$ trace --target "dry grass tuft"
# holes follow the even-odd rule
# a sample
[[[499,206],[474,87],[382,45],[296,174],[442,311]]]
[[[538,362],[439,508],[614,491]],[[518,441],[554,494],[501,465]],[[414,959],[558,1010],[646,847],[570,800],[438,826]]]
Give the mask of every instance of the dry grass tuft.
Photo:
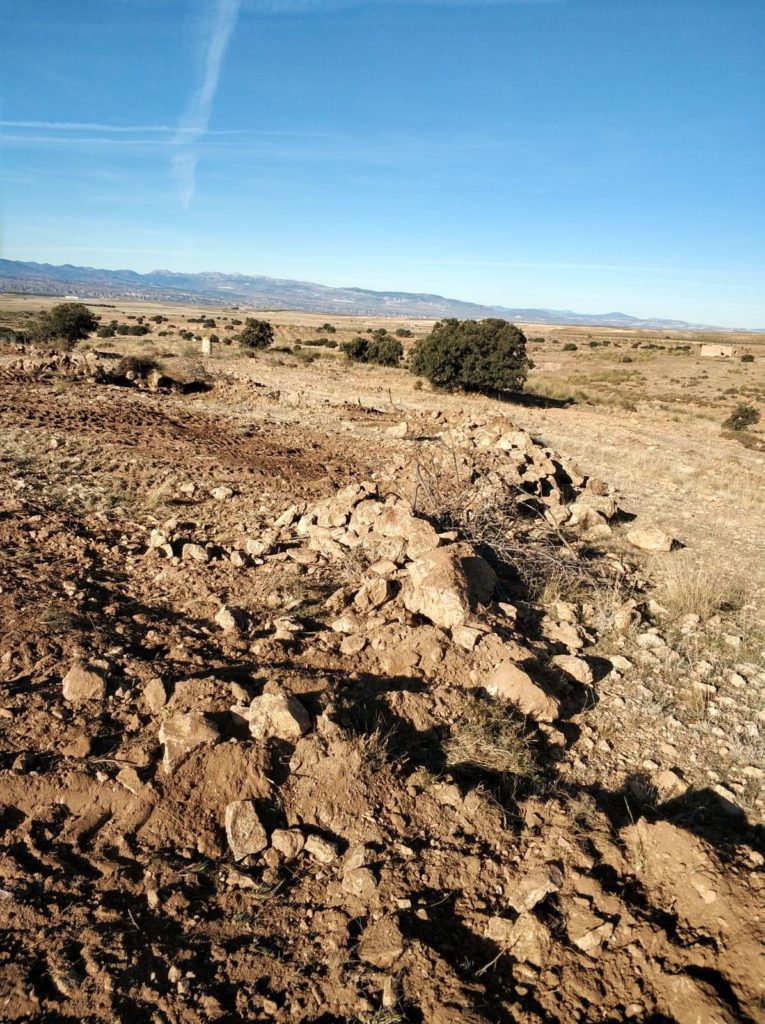
[[[673,620],[691,614],[697,615],[704,622],[718,611],[736,611],[746,602],[746,591],[743,583],[721,569],[701,563],[679,558],[665,560],[659,569],[656,591],[656,599],[667,611]]]
[[[444,745],[447,765],[464,769],[474,769],[519,777],[530,777],[535,774],[536,765],[530,743],[520,723],[509,717],[502,706],[476,698],[469,698],[464,707],[462,717],[453,723],[451,735]]]

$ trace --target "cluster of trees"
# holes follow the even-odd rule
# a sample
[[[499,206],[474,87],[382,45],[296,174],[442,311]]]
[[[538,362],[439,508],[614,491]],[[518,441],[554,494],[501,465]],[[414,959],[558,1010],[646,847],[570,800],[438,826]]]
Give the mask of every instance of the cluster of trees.
[[[532,364],[526,354],[526,337],[521,329],[505,320],[492,318],[480,321],[445,319],[435,324],[430,334],[416,342],[411,352],[408,367],[413,373],[428,380],[436,388],[450,390],[459,389],[492,393],[522,390]],[[100,337],[148,334],[150,329],[144,324],[126,325],[113,322],[106,326],[99,326],[99,320],[84,303],[71,302],[57,305],[37,317],[30,333],[34,339],[57,341],[69,348],[96,331]],[[400,338],[411,336],[411,332],[400,327],[392,337],[384,327],[369,331],[369,337],[358,336],[340,345],[347,358],[354,361],[387,366],[400,366],[404,353]],[[248,351],[267,349],[274,341],[274,328],[268,321],[247,317],[238,336],[239,346]],[[741,430],[753,422],[750,418],[755,411],[739,407],[726,425]],[[316,339],[306,345],[335,347],[334,339]],[[337,330],[328,322],[319,330],[332,334]],[[206,327],[216,324],[208,318],[202,321]],[[189,337],[192,332],[180,331],[182,336]],[[157,324],[166,318],[152,317]]]
[[[150,333],[150,329],[147,325],[143,324],[128,325],[124,324],[111,324],[98,327],[96,333],[98,337],[103,338],[115,337],[115,335],[124,336],[144,336]]]
[[[349,360],[387,366],[398,366],[403,358],[403,348],[401,343],[398,339],[388,336],[386,332],[380,333],[376,332],[371,339],[358,336],[341,344],[340,348]]]

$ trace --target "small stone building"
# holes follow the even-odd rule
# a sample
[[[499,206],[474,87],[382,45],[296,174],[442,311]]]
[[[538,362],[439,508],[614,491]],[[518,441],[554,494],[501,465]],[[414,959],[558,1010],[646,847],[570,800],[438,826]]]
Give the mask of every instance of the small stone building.
[[[739,347],[727,344],[702,344],[700,350],[700,355],[707,358],[726,357],[732,357],[740,355],[742,351]]]

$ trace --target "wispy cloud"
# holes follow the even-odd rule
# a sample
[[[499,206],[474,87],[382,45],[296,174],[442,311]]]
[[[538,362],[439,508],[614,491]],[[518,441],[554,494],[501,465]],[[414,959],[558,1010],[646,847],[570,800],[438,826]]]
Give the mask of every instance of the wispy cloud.
[[[204,58],[204,69],[201,84],[192,97],[188,107],[179,124],[177,133],[173,141],[178,150],[173,158],[173,169],[178,185],[181,200],[186,208],[191,204],[196,188],[196,170],[199,159],[199,142],[208,130],[212,106],[217,88],[225,55],[241,6],[241,0],[217,0],[213,24]]]
[[[167,133],[177,130],[173,127],[162,125],[117,125],[88,122],[70,122],[7,120],[0,120],[0,127],[19,129],[37,129],[53,131],[98,131],[114,133]]]
[[[246,8],[264,13],[280,14],[301,13],[349,9],[372,6],[389,7],[394,6],[474,7],[529,6],[546,6],[564,3],[568,0],[244,0]]]

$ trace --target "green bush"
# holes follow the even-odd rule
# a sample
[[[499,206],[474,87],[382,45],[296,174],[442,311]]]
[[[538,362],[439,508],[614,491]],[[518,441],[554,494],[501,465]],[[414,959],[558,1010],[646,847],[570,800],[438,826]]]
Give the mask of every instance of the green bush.
[[[268,348],[272,343],[274,339],[274,331],[272,325],[267,321],[250,318],[246,318],[243,329],[240,333],[238,338],[240,347],[251,350]]]
[[[740,403],[733,411],[728,419],[723,422],[723,427],[735,431],[741,431],[759,422],[760,418],[760,413],[754,406],[744,403]]]
[[[84,339],[99,327],[98,319],[84,303],[59,303],[49,311],[40,313],[33,324],[31,333],[36,340],[57,340],[69,348],[73,348],[77,341]]]
[[[411,330],[404,328],[400,328],[395,331],[395,335],[400,338],[409,338],[413,337],[413,333]]]
[[[746,353],[741,356],[741,363],[754,363],[755,359],[754,355],[750,353]]]
[[[526,354],[526,339],[521,329],[505,320],[491,318],[481,321],[447,319],[436,323],[431,333],[416,343],[412,351],[409,367],[412,372],[427,379],[437,388],[451,390],[457,388],[487,392],[516,391],[523,389],[530,364]]]
[[[122,336],[144,336],[150,333],[149,326],[137,324],[133,325],[118,324],[115,329],[116,334]]]
[[[398,366],[403,356],[403,348],[400,340],[386,334],[381,335],[376,332],[371,339],[357,337],[348,342],[343,343],[340,347],[349,360],[387,366]]]
[[[383,336],[379,335],[369,342],[367,362],[385,366],[398,366],[403,356],[403,349],[401,341],[387,334]]]
[[[578,346],[572,342],[568,342],[563,345],[562,350],[565,351],[578,351]]]
[[[104,326],[98,326],[96,333],[97,337],[101,338],[105,338],[114,337],[116,333],[115,328],[109,324]]]
[[[340,348],[349,360],[363,362],[367,362],[369,342],[367,339],[357,336],[349,341],[341,343]]]
[[[332,334],[336,333],[336,327],[330,323],[325,323],[318,328],[317,327],[317,332],[319,333],[323,332]]]

